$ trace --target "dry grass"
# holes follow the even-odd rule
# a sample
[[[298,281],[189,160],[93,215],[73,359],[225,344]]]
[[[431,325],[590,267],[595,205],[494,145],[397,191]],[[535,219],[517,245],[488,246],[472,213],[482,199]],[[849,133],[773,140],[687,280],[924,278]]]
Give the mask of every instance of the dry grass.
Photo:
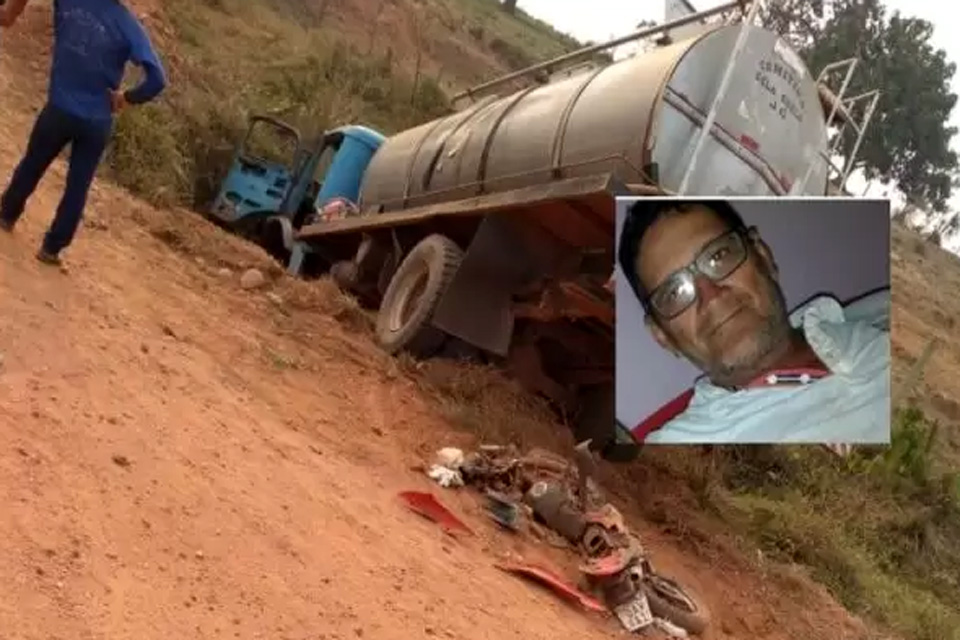
[[[170,88],[159,102],[122,114],[104,167],[114,181],[156,204],[206,208],[215,194],[251,112],[265,112],[297,125],[306,140],[329,127],[350,123],[365,124],[388,134],[425,122],[450,110],[442,85],[459,86],[504,71],[508,66],[495,52],[505,48],[530,61],[572,49],[576,43],[521,14],[515,19],[502,14],[491,0],[404,1],[378,7],[372,0],[293,2],[286,0],[170,0],[153,22],[170,73]],[[478,39],[469,25],[480,26],[485,35]],[[453,72],[438,58],[454,61]]]
[[[375,321],[373,314],[362,307],[355,298],[345,293],[327,276],[314,281],[305,281],[286,277],[276,289],[285,306],[298,311],[320,314],[333,318],[353,333],[368,337],[372,335]]]
[[[265,1],[220,3],[221,9],[204,2],[194,3],[178,0],[166,4],[165,13],[175,33],[170,90],[160,102],[126,112],[119,120],[106,164],[111,178],[132,191],[158,205],[180,204],[203,208],[213,199],[250,113],[267,112],[299,127],[306,141],[329,126],[357,121],[390,132],[446,112],[446,100],[434,79],[425,76],[414,79],[385,54],[367,57],[344,42],[333,41],[323,30],[302,28],[292,19],[285,18]]]
[[[422,390],[432,397],[441,411],[455,427],[479,439],[495,444],[514,443],[523,448],[537,447],[568,453],[573,445],[572,435],[556,423],[554,415],[545,402],[533,397],[514,382],[506,378],[501,371],[491,366],[437,359],[423,362],[418,362],[406,356],[401,356],[400,363],[403,371],[417,380]]]

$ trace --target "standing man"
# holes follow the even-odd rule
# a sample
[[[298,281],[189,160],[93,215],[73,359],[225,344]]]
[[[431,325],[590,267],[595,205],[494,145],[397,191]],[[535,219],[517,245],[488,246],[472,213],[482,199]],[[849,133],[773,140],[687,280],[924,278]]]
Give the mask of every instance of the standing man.
[[[72,241],[81,221],[90,187],[110,136],[114,115],[130,104],[143,104],[157,97],[166,86],[164,70],[143,27],[120,0],[54,0],[54,47],[47,102],[37,119],[29,139],[27,150],[0,201],[0,229],[11,232],[24,211],[26,203],[52,162],[69,143],[71,148],[65,191],[37,256],[42,263],[60,265],[60,254]],[[0,27],[11,27],[16,21],[29,0],[8,0],[0,9]],[[133,62],[144,70],[145,78],[139,86],[125,92],[119,89],[127,62]]]

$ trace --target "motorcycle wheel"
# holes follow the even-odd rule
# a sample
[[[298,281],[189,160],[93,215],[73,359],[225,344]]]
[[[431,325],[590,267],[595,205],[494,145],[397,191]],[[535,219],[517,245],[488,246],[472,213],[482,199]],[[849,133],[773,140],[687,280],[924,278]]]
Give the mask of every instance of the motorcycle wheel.
[[[706,610],[697,597],[674,581],[649,572],[643,579],[643,588],[653,614],[683,628],[691,634],[701,635],[708,625],[709,616]]]

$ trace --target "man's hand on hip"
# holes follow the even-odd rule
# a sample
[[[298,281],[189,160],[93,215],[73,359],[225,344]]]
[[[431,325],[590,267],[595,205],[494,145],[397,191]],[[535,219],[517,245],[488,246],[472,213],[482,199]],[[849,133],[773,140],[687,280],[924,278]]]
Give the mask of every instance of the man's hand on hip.
[[[126,99],[125,94],[122,90],[111,91],[111,106],[113,114],[119,113],[129,105]]]

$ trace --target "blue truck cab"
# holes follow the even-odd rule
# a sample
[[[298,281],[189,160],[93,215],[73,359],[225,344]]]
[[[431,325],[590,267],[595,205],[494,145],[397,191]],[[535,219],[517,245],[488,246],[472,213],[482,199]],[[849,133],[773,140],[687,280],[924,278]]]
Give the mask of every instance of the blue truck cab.
[[[213,203],[210,214],[217,220],[236,230],[258,236],[269,219],[284,218],[294,230],[298,228],[326,203],[338,198],[357,203],[364,174],[373,156],[385,139],[383,135],[369,128],[357,125],[344,126],[325,132],[313,146],[305,146],[299,131],[286,123],[267,116],[257,115],[251,118],[247,132],[234,154],[230,168]],[[258,134],[266,134],[273,139],[272,154],[258,152],[255,142]],[[277,154],[276,147],[284,148],[283,152]]]

